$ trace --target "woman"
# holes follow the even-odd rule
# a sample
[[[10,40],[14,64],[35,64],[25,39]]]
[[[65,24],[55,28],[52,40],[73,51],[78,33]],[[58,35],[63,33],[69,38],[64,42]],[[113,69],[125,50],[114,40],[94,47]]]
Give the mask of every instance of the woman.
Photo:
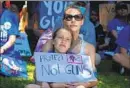
[[[108,24],[108,30],[111,32],[115,39],[119,38],[118,37],[118,35],[123,28],[127,25],[127,21],[128,9],[127,4],[126,4],[122,2],[118,2],[115,7],[116,14],[115,18],[111,20]]]
[[[113,59],[120,64],[125,67],[129,69],[130,69],[130,13],[128,16],[128,21],[129,25],[124,28],[119,35],[119,37],[118,37],[116,42],[118,46],[118,50],[120,50],[114,55]]]
[[[63,21],[64,23],[65,28],[66,26],[67,28],[67,29],[71,30],[73,38],[72,44],[70,49],[69,52],[72,52],[76,54],[87,55],[89,55],[91,59],[94,72],[96,70],[95,65],[95,50],[94,46],[88,43],[83,40],[83,36],[79,34],[80,29],[84,22],[84,17],[81,12],[78,8],[77,6],[71,6],[69,7],[65,10]],[[76,88],[80,87],[78,86],[84,86],[81,88],[86,88],[95,86],[97,83],[97,81],[93,81],[95,82],[90,82],[86,83],[88,82],[82,83],[76,83],[72,84],[77,87]]]

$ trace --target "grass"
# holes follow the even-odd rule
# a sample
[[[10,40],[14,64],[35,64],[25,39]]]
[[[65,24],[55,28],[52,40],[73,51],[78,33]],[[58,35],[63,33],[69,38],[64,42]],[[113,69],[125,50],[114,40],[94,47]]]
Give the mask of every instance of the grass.
[[[0,88],[24,88],[24,86],[30,83],[31,83],[35,82],[33,80],[33,76],[34,68],[35,68],[34,64],[31,63],[27,61],[28,63],[27,68],[28,74],[28,78],[27,79],[18,77],[0,77]]]
[[[112,60],[107,60],[109,61],[102,61],[101,65],[98,68],[99,71],[98,74],[99,75],[98,78],[99,79],[98,88],[130,88],[130,77],[126,76],[123,76],[116,73],[110,71],[111,67],[110,65],[111,61]],[[28,79],[26,79],[15,77],[0,77],[0,88],[24,88],[24,86],[30,83],[31,83],[35,82],[33,80],[33,72],[35,67],[34,64],[31,63],[27,61],[28,63],[27,70],[28,68]]]

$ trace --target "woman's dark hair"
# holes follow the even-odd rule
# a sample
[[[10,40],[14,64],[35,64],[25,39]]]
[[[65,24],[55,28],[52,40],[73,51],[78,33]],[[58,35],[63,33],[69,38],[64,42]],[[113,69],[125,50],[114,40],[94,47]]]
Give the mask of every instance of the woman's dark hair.
[[[128,10],[127,4],[126,4],[123,2],[118,2],[115,7],[115,9],[116,11],[122,9],[127,9]]]
[[[117,10],[124,9],[128,10],[128,8],[127,4],[126,4],[123,2],[118,2],[117,4],[116,2],[115,11],[117,14]],[[116,18],[120,18],[120,15],[116,14],[115,17]]]

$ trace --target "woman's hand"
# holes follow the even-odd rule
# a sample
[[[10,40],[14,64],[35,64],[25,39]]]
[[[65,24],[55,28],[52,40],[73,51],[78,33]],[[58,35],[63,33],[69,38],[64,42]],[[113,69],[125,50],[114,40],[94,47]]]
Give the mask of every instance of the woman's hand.
[[[70,84],[74,86],[74,88],[87,88],[88,83],[87,82],[83,83],[85,82],[82,83],[78,82],[76,83]]]

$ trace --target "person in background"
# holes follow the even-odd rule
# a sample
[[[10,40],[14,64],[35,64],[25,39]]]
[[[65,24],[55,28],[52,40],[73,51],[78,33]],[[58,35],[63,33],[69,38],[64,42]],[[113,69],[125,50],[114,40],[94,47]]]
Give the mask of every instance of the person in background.
[[[123,31],[123,28],[127,25],[127,21],[128,9],[127,4],[126,4],[122,2],[118,2],[115,7],[115,11],[116,13],[115,18],[111,20],[108,24],[108,30],[112,33],[114,41],[115,40],[117,39],[119,34],[122,29]],[[115,47],[116,49],[116,46]]]
[[[15,5],[12,6],[12,4],[10,8],[6,9],[7,8],[3,9],[3,8],[0,9],[5,11],[2,11],[0,19],[0,61],[1,59],[0,63],[1,67],[0,68],[0,73],[5,76],[12,76],[19,77],[23,77],[27,78],[26,62],[23,61],[19,53],[20,52],[15,51],[14,47],[16,39],[19,35],[19,31],[18,28],[19,24],[19,20],[18,16],[15,11],[17,10],[13,8],[11,8]],[[2,7],[2,3],[0,0],[0,7]]]
[[[16,37],[19,36],[18,25],[19,22],[17,14],[15,14],[12,10],[4,9],[4,11],[2,11],[1,19],[0,20],[1,20],[0,27],[1,27],[0,30],[0,43],[1,41],[0,46],[0,54],[8,54],[8,53],[13,51],[14,49],[14,44],[16,40]],[[2,4],[1,1],[0,4]],[[2,5],[1,6],[2,8]]]
[[[19,11],[17,5],[13,4],[12,3],[9,9],[16,14],[17,14],[18,18],[18,22],[19,20]]]
[[[128,16],[128,24],[129,22],[128,26],[125,27],[121,32],[118,37],[116,41],[116,43],[118,46],[118,52],[116,52],[116,53],[113,57],[113,59],[124,67],[130,69],[130,13]]]
[[[101,46],[104,42],[105,36],[105,32],[103,31],[103,27],[102,26],[99,22],[99,16],[97,11],[96,10],[92,10],[90,15],[90,19],[92,23],[93,23],[95,27],[96,37],[96,42],[97,46],[96,44],[97,48],[97,52],[98,51],[100,44]]]
[[[116,12],[114,19],[111,20],[108,24],[108,29],[111,33],[112,35],[110,39],[111,44],[108,46],[111,47],[111,51],[116,52],[117,48],[117,44],[115,42],[118,37],[118,36],[121,32],[121,29],[122,31],[127,24],[128,24],[127,21],[128,9],[127,4],[126,4],[123,2],[117,2],[115,8],[115,14]],[[112,69],[115,71],[120,73],[121,74],[125,73],[124,72],[124,68],[117,64],[118,63],[113,62]]]

